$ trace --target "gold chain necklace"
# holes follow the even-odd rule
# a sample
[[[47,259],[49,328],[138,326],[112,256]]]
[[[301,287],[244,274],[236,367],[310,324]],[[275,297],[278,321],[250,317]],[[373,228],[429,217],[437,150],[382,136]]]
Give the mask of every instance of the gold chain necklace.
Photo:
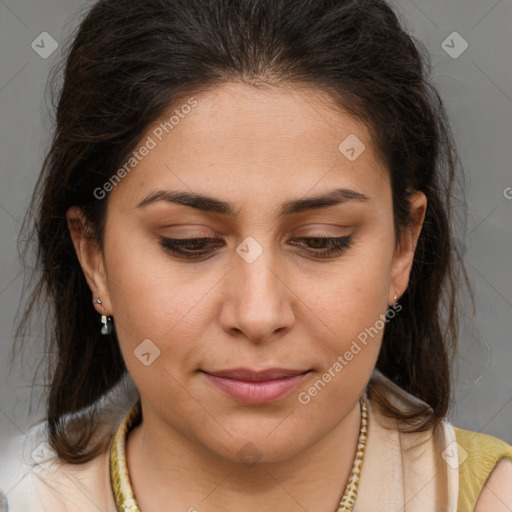
[[[138,400],[124,418],[114,436],[110,454],[110,476],[117,512],[140,512],[133,493],[127,467],[125,450],[127,434],[141,418],[141,404]],[[363,397],[360,398],[361,415],[360,429],[357,448],[351,472],[343,495],[336,512],[352,512],[356,499],[362,465],[365,451],[367,430],[367,420],[368,416],[367,405]]]

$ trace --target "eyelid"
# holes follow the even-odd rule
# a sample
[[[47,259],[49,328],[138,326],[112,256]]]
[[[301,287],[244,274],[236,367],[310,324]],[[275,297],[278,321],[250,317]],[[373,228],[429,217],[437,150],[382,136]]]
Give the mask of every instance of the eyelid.
[[[338,225],[338,230],[328,231],[324,228],[316,228],[312,229],[304,228],[304,230],[293,231],[292,238],[302,237],[305,238],[339,238],[351,234],[346,230],[351,229],[348,227],[339,227]],[[340,232],[340,228],[344,231]]]
[[[180,260],[193,262],[194,261],[198,262],[207,260],[216,253],[214,249],[206,250],[191,250],[180,248],[189,242],[197,242],[206,244],[219,245],[218,242],[223,242],[223,240],[208,237],[196,238],[175,239],[162,237],[159,244],[167,251],[173,254],[174,257]],[[338,237],[318,237],[314,236],[308,237],[296,237],[291,240],[297,241],[306,240],[324,240],[331,244],[330,248],[325,249],[309,248],[311,249],[304,248],[299,244],[290,244],[300,247],[301,252],[319,261],[323,259],[327,261],[341,257],[346,251],[352,247],[354,235],[350,234],[351,235]]]
[[[224,236],[223,235],[209,228],[196,227],[176,226],[166,226],[163,231],[171,230],[173,231],[164,235],[165,236],[171,238],[187,239],[206,238],[212,238],[220,236]]]

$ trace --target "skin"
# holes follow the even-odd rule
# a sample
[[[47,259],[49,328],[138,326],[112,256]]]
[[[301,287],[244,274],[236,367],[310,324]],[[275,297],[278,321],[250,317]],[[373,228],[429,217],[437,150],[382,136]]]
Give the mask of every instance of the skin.
[[[418,192],[411,196],[413,223],[398,245],[394,236],[390,178],[365,126],[334,106],[326,94],[314,89],[279,87],[258,88],[237,83],[228,83],[195,96],[199,104],[109,193],[103,252],[91,239],[78,207],[67,213],[74,244],[93,296],[101,298],[105,313],[113,316],[123,356],[142,397],[143,422],[127,438],[127,463],[138,503],[144,512],[159,512],[164,509],[210,511],[335,511],[347,482],[356,448],[360,422],[359,399],[374,369],[382,338],[382,330],[305,406],[298,401],[298,394],[309,389],[349,348],[360,332],[372,326],[407,288],[416,242],[425,215],[426,197]],[[257,370],[275,366],[312,371],[289,396],[269,404],[249,405],[236,401],[210,384],[198,370],[219,370],[243,366]],[[237,215],[230,217],[162,201],[137,209],[139,202],[154,191],[163,189],[196,192],[231,202]],[[314,196],[342,187],[367,195],[368,202],[353,201],[278,218],[278,209],[284,201]],[[161,236],[177,238],[215,237],[225,242],[204,259],[188,261],[173,255],[158,244]],[[353,244],[340,254],[325,258],[315,257],[315,245],[290,243],[302,237],[337,237],[353,235]],[[352,133],[365,143],[366,150],[352,163],[337,148]],[[149,339],[161,350],[159,358],[146,367],[133,353],[144,339]],[[247,237],[253,237],[264,252],[250,264],[235,251]],[[243,465],[239,458],[249,441],[255,448],[257,464]],[[150,127],[142,141],[155,129]]]
[[[475,508],[475,512],[510,512],[512,509],[512,461],[504,459],[497,464],[481,492]]]

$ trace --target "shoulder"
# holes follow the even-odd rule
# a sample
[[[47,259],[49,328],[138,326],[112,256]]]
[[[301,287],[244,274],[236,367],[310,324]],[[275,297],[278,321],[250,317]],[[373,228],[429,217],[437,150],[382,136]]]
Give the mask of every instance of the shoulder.
[[[115,432],[121,420],[138,396],[136,391],[126,380],[97,402],[99,422],[97,431],[103,441],[104,450],[91,460],[82,464],[68,464],[58,458],[50,445],[47,430],[47,423],[43,421],[32,427],[27,434],[11,439],[8,453],[0,453],[0,493],[5,495],[3,505],[0,497],[0,511],[19,512],[41,512],[45,511],[58,512],[97,512],[98,508],[104,512],[116,512],[111,490],[109,461],[110,447]]]
[[[404,433],[399,440],[404,460],[416,459],[418,452],[413,449],[411,457],[405,450],[409,445],[414,447],[423,445],[426,451],[431,451],[438,460],[437,467],[441,469],[443,484],[458,503],[458,510],[482,512],[512,512],[512,446],[497,438],[489,435],[457,428],[444,419],[437,429],[422,433],[418,432]],[[421,409],[422,402],[395,385],[381,375],[377,375],[375,381],[381,384],[387,396],[400,412],[410,413]],[[395,430],[402,431],[401,420],[396,422]],[[391,428],[394,421],[387,420]]]
[[[512,446],[497,438],[486,434],[455,428],[459,455],[460,502],[473,510],[475,506],[477,512],[485,512],[489,510],[496,512],[503,510],[508,512],[512,507]]]
[[[102,511],[107,512],[115,510],[109,491],[108,468],[108,452],[106,451],[84,464],[75,465],[67,464],[57,459],[52,451],[45,446],[38,446],[33,456],[37,463],[27,464],[22,463],[21,468],[20,478],[11,489],[6,490],[6,509],[10,512],[69,512],[73,511],[86,512],[96,511],[98,506]]]
[[[94,503],[104,512],[113,511],[111,499],[109,476],[109,450],[107,445],[105,450],[85,464],[68,464],[59,459],[48,441],[45,421],[30,429],[26,435],[21,435],[11,440],[9,451],[0,455],[0,465],[2,469],[0,488],[4,495],[0,511],[17,512],[79,512],[98,511]]]
[[[461,462],[461,466],[467,462],[469,466],[480,466],[482,472],[492,470],[498,461],[504,458],[512,458],[512,446],[500,439],[483,433],[466,430],[456,427],[454,427],[456,435]]]
[[[474,512],[510,512],[512,509],[512,460],[504,459],[498,463],[485,484],[478,499],[477,505]]]

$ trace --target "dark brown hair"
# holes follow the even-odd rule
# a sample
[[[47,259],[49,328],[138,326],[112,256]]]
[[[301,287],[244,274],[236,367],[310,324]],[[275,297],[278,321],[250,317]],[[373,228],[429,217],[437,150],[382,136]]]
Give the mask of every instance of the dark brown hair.
[[[70,206],[81,206],[101,247],[107,200],[96,199],[93,191],[108,181],[138,144],[147,128],[181,98],[235,80],[254,85],[308,85],[325,92],[345,111],[366,123],[390,173],[396,237],[411,223],[409,194],[417,189],[427,195],[428,205],[407,290],[400,299],[402,310],[386,327],[377,367],[385,377],[426,403],[407,416],[389,401],[384,380],[372,377],[368,391],[385,412],[416,432],[435,427],[446,414],[450,403],[450,367],[458,334],[458,293],[461,275],[468,282],[462,258],[453,239],[453,216],[451,199],[458,160],[442,100],[430,81],[430,63],[426,49],[406,32],[394,11],[382,0],[107,0],[94,3],[73,35],[61,66],[55,70],[54,79],[64,76],[58,87],[54,136],[41,172],[23,228],[34,230],[25,238],[37,240],[35,281],[16,334],[22,339],[34,311],[48,306],[47,352],[49,356],[49,383],[47,415],[50,442],[62,460],[77,463],[88,461],[103,448],[101,442],[90,443],[97,425],[95,402],[115,385],[126,372],[115,331],[108,341],[99,333],[98,316],[91,303],[91,294],[73,247],[65,217]],[[88,410],[73,427],[65,421],[67,413]]]

